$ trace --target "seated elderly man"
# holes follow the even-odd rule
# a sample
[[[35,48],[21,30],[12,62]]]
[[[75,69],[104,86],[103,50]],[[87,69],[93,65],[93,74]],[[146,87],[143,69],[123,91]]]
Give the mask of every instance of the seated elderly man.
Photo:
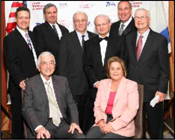
[[[23,114],[31,133],[27,135],[30,138],[84,138],[84,136],[78,124],[79,124],[78,116],[78,112],[75,101],[73,100],[71,92],[66,78],[59,76],[52,75],[55,69],[55,59],[53,55],[49,52],[44,52],[39,55],[38,61],[38,69],[41,73],[31,78],[26,81],[26,88],[23,95]]]

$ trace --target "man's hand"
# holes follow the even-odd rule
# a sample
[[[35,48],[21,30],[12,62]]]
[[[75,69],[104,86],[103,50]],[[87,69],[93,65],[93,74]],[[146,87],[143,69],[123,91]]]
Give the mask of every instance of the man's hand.
[[[75,123],[71,123],[70,128],[68,132],[68,133],[72,133],[73,134],[75,129],[77,129],[79,133],[83,133],[79,126],[80,125],[78,125]]]
[[[51,138],[51,136],[48,130],[46,129],[42,126],[43,127],[38,128],[36,131],[37,135],[37,139],[43,138],[41,139],[50,138]]]
[[[113,127],[112,127],[109,123],[105,125],[103,129],[104,133],[106,134],[107,133],[111,133],[115,131]]]
[[[158,95],[159,96],[159,100],[158,103],[164,101],[165,96],[167,95],[161,92],[157,91],[155,95],[155,96]]]
[[[22,80],[19,85],[22,90],[25,90],[26,84],[25,85],[25,80]]]
[[[99,83],[98,81],[95,85],[95,86],[98,90],[99,84]]]
[[[105,134],[104,127],[106,125],[104,121],[105,120],[100,120],[98,123],[99,128],[100,126],[100,131]]]

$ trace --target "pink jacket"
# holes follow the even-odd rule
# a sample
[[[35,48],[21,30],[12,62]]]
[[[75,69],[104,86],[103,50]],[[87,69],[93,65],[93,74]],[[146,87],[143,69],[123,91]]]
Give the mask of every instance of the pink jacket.
[[[139,107],[139,101],[138,86],[136,82],[130,80],[123,77],[118,88],[118,90],[115,97],[114,102],[113,110],[112,111],[113,119],[109,122],[114,129],[116,130],[113,132],[123,136],[130,137],[134,136],[135,134],[135,129],[134,118],[136,115],[137,111]],[[99,120],[104,119],[106,123],[107,117],[107,116],[105,112],[107,105],[110,92],[110,89],[112,81],[111,79],[104,79],[106,80],[101,80],[94,105],[94,110],[95,122],[94,126],[96,126]]]

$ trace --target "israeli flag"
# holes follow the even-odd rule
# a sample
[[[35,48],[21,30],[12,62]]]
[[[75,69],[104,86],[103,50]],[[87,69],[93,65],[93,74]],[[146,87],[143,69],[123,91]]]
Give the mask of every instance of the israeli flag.
[[[170,40],[168,28],[167,23],[166,16],[165,12],[164,5],[163,1],[150,1],[150,15],[151,21],[150,25],[151,29],[161,34],[167,38],[168,44],[168,53],[171,53],[171,49]],[[170,98],[169,93],[170,95],[169,90],[169,81],[168,83],[168,87],[167,94],[165,98],[165,100],[169,100]]]
[[[165,12],[164,5],[163,1],[150,1],[150,11],[149,9],[150,13],[151,22],[150,25],[151,29],[163,35],[167,38],[168,42],[168,53],[171,53],[170,39],[169,34],[167,23],[166,16]]]

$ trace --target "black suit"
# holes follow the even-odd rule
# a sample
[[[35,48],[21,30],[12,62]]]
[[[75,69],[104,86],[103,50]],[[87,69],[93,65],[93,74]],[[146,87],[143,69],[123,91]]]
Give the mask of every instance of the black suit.
[[[94,83],[103,79],[107,78],[106,73],[106,67],[108,59],[112,57],[113,56],[117,56],[121,58],[125,61],[127,59],[125,45],[124,47],[123,41],[123,37],[121,36],[111,36],[108,41],[105,56],[104,65],[103,67],[102,60],[101,51],[99,40],[99,36],[97,36],[85,42],[85,45],[83,59],[85,73],[87,77],[89,83],[91,87],[91,97],[88,99],[91,105],[91,107],[89,106],[90,110],[89,108],[88,123],[90,128],[93,123],[94,123],[93,114],[93,106],[95,99],[97,91],[97,89],[95,88],[93,88]],[[89,122],[90,120],[91,122],[91,123]]]
[[[58,127],[53,124],[52,119],[49,118],[49,106],[48,97],[42,80],[40,75],[36,75],[26,81],[27,86],[24,92],[23,109],[23,115],[29,127],[32,134],[28,136],[32,138],[34,137],[36,138],[35,128],[40,125],[44,126],[50,133],[52,138],[63,138],[71,136],[68,132],[70,124],[73,123],[79,124],[78,117],[78,111],[75,102],[72,97],[68,82],[66,78],[58,76],[52,76],[52,81],[55,94],[58,105],[60,110],[63,117],[59,126]]]
[[[125,36],[137,30],[134,23],[134,18],[132,18],[132,20],[123,32],[122,35]],[[114,36],[118,36],[118,34],[120,26],[121,21],[118,21],[116,22],[111,25],[110,34],[110,35]]]
[[[80,44],[76,31],[74,31],[64,36],[63,37],[61,41],[58,58],[58,69],[59,75],[67,77],[70,85],[70,89],[71,89],[74,100],[78,103],[78,106],[79,114],[83,116],[84,108],[83,110],[84,103],[86,99],[87,89],[88,91],[88,85],[86,77],[84,72],[82,58],[83,60],[83,50]],[[93,33],[89,32],[88,33],[89,38],[94,38],[92,37],[97,36]],[[83,117],[79,116],[80,122],[80,127],[82,127],[82,121]]]
[[[12,136],[15,138],[21,138],[23,134],[23,130],[22,123],[23,125],[22,117],[22,113],[21,108],[22,110],[21,95],[21,90],[19,86],[19,84],[21,81],[31,77],[37,74],[38,72],[35,65],[34,58],[33,54],[25,40],[21,34],[16,28],[14,31],[7,35],[4,39],[4,52],[5,60],[9,74],[9,82],[8,93],[10,94],[12,102],[12,120],[13,118],[12,125]],[[34,39],[32,32],[28,31],[29,35],[34,47],[37,55],[37,49],[36,51]]]
[[[167,90],[169,75],[169,61],[168,54],[167,39],[163,36],[151,30],[150,31],[150,32],[147,39],[141,54],[139,61],[137,63],[136,56],[136,44],[137,32],[134,32],[127,36],[126,40],[128,52],[129,61],[128,70],[128,78],[135,81],[139,84],[143,84],[144,86],[144,113],[146,112],[150,121],[149,127],[150,129],[151,138],[162,138],[163,136],[163,104],[162,102],[157,104],[154,108],[150,107],[149,102],[154,98],[156,91],[159,91],[166,94]]]
[[[35,37],[39,54],[44,51],[49,51],[54,55],[56,60],[57,60],[59,47],[60,45],[60,40],[59,38],[55,33],[53,29],[47,21],[44,22],[46,23],[43,23],[35,27],[34,28],[33,30]],[[59,27],[62,33],[62,36],[68,33],[69,33],[68,29],[61,25],[57,23],[57,24]],[[57,71],[55,71],[55,74],[57,74]]]

